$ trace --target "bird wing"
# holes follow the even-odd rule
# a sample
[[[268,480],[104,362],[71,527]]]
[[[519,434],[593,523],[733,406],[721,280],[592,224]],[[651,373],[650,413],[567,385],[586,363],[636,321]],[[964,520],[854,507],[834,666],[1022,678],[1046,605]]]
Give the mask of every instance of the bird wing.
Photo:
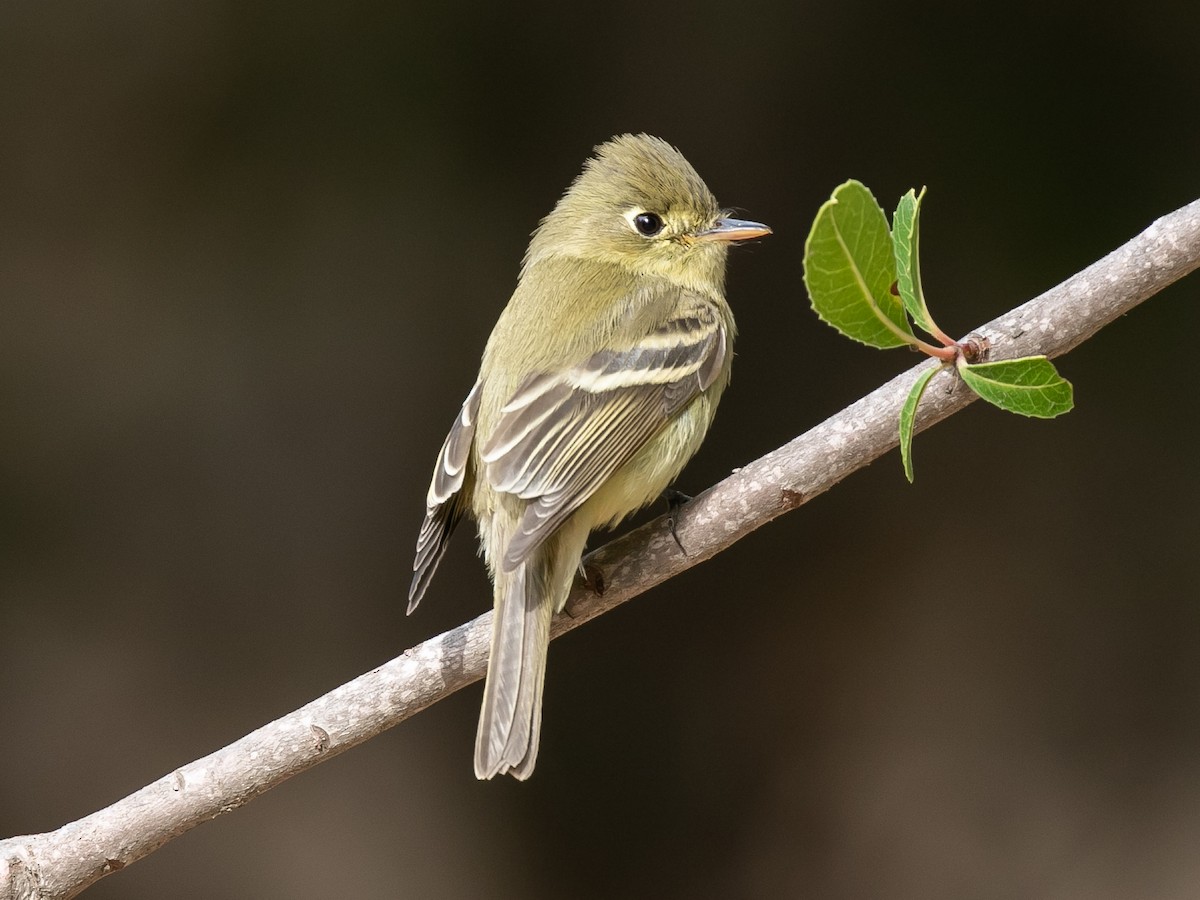
[[[446,549],[450,537],[465,509],[465,501],[460,493],[466,476],[479,408],[481,382],[477,381],[468,395],[440,450],[427,496],[427,513],[420,529],[413,568],[414,576],[409,591],[409,614],[415,609],[424,593]]]
[[[524,380],[502,410],[496,427],[480,450],[487,478],[495,489],[530,501],[501,561],[505,570],[512,571],[616,471],[638,453],[681,409],[716,380],[728,352],[728,339],[720,313],[707,298],[684,296],[669,319],[628,346],[599,351],[579,364],[560,371],[535,373]]]

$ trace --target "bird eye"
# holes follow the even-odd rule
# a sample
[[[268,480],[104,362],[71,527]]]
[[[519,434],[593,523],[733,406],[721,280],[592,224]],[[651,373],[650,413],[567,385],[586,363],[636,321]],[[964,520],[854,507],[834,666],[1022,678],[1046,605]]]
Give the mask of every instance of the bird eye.
[[[657,235],[663,229],[663,221],[657,214],[650,212],[644,212],[637,215],[633,218],[633,223],[637,231],[643,236],[650,237]]]

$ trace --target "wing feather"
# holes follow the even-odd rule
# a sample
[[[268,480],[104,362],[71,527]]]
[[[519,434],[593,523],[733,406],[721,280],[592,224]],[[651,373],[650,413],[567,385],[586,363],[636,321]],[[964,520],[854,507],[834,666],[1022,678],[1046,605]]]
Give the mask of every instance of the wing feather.
[[[670,421],[687,403],[713,383],[724,365],[728,343],[722,319],[710,301],[698,297],[632,346],[600,351],[576,366],[558,372],[536,373],[524,381],[501,411],[500,420],[480,452],[487,478],[495,489],[531,501],[503,557],[502,567],[511,571],[523,560]]]
[[[414,576],[409,591],[409,614],[416,608],[425,592],[447,547],[449,539],[465,511],[464,498],[460,495],[466,476],[479,408],[481,382],[477,381],[465,401],[439,452],[427,497],[427,513],[419,532],[413,568]]]

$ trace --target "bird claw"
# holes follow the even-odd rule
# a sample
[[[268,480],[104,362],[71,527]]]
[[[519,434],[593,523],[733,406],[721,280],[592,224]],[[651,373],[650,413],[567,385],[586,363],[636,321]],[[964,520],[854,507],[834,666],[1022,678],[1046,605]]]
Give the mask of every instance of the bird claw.
[[[586,586],[597,596],[603,596],[606,587],[603,572],[597,567],[590,564],[586,564],[581,561],[580,569],[580,573]]]
[[[677,526],[678,514],[683,505],[691,501],[693,497],[675,489],[669,488],[662,492],[661,498],[668,504],[668,520],[671,534],[679,548],[686,556],[687,552],[677,532]]]

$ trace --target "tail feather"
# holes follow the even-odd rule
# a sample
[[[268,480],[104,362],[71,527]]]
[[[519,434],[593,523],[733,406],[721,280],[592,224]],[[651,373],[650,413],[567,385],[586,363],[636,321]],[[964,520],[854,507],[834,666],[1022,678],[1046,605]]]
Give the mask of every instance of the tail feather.
[[[549,640],[549,628],[555,601],[545,589],[544,579],[530,572],[533,561],[524,561],[510,572],[497,573],[496,605],[490,658],[476,743],[475,758],[475,775],[483,780],[505,772],[523,780],[532,773],[537,755],[541,716],[540,712]]]

